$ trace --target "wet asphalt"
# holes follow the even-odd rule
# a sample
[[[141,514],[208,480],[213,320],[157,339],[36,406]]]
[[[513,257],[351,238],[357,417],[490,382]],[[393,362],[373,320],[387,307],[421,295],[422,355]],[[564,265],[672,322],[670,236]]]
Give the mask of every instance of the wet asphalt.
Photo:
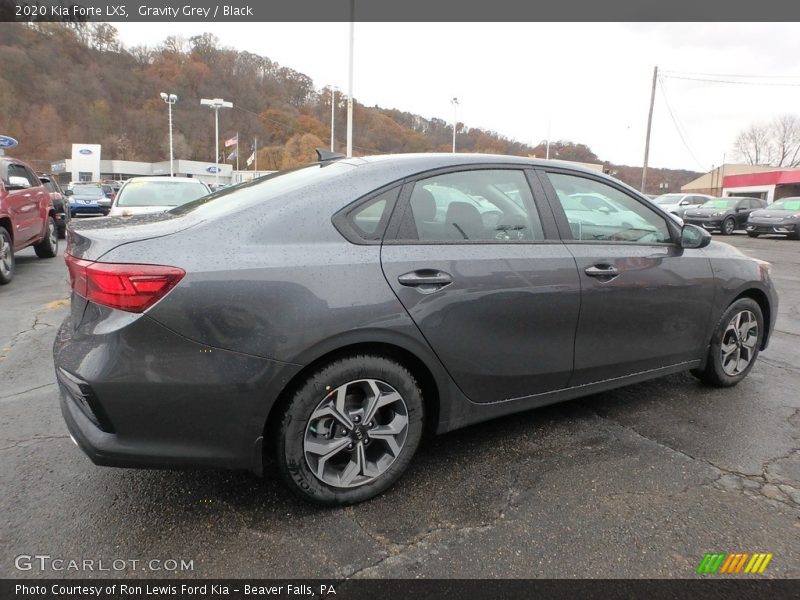
[[[368,503],[343,509],[324,509],[304,504],[282,488],[273,477],[221,471],[140,471],[95,467],[70,441],[58,407],[50,349],[57,327],[68,311],[66,272],[62,258],[39,260],[29,248],[19,254],[15,282],[0,289],[0,577],[273,577],[277,578],[520,577],[692,577],[705,552],[769,552],[775,555],[762,577],[800,577],[800,243],[780,238],[750,239],[740,233],[729,240],[745,253],[771,262],[781,301],[776,334],[747,379],[733,390],[704,387],[685,373],[505,418],[425,440],[407,475],[390,491]],[[20,555],[48,555],[54,559],[93,561],[92,570],[18,569]],[[171,560],[192,562],[192,570],[173,571]]]

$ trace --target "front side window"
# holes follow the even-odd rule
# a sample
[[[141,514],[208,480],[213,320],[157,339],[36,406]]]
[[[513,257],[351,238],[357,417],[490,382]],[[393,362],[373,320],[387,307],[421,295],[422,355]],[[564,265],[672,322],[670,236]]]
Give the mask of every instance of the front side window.
[[[533,207],[533,199],[525,174],[521,170],[487,169],[442,174],[414,182],[400,237],[408,240],[430,242],[516,242],[543,240],[544,236],[538,214],[527,207]]]
[[[548,173],[548,177],[567,218],[574,239],[584,241],[620,241],[650,244],[672,242],[670,232],[664,219],[646,206],[627,194],[603,182],[578,176],[555,173]]]

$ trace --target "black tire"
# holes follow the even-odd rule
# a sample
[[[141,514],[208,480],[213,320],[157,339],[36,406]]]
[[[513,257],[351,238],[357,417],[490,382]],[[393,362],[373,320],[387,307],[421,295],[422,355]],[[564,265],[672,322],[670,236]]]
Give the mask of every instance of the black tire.
[[[387,358],[371,355],[359,355],[337,360],[317,370],[301,383],[287,403],[274,436],[276,469],[290,490],[306,500],[323,505],[349,505],[367,500],[385,491],[399,479],[406,469],[417,449],[423,432],[424,412],[422,396],[416,379],[405,367]],[[373,379],[387,384],[396,390],[402,398],[408,417],[405,440],[397,456],[386,470],[373,479],[356,487],[344,487],[332,486],[318,478],[309,465],[306,457],[304,445],[312,415],[331,391],[351,382],[364,379]],[[348,449],[340,452],[352,452]]]
[[[720,227],[720,231],[722,235],[730,235],[734,232],[735,228],[735,220],[731,217],[727,217],[722,223]]]
[[[0,226],[0,285],[4,285],[10,283],[14,277],[15,267],[15,259],[12,239],[10,234],[5,227]]]
[[[748,231],[747,234],[749,237],[754,238],[760,237],[759,236],[760,234],[756,232],[752,232]]]
[[[800,240],[800,224],[798,224],[794,226],[796,228],[794,233],[790,235],[786,236],[790,239],[795,240]]]
[[[33,246],[37,257],[42,258],[52,258],[56,256],[58,251],[58,239],[57,226],[54,219],[52,217],[48,217],[47,224],[47,229],[44,240]]]
[[[741,298],[729,306],[719,321],[710,342],[705,368],[691,370],[692,374],[706,384],[718,387],[730,387],[736,385],[745,378],[752,368],[758,356],[764,333],[764,321],[761,309],[757,302],[749,298]],[[742,371],[734,375],[727,373],[723,367],[722,360],[722,346],[726,333],[734,318],[744,311],[748,311],[755,316],[758,328],[757,337],[748,365]]]

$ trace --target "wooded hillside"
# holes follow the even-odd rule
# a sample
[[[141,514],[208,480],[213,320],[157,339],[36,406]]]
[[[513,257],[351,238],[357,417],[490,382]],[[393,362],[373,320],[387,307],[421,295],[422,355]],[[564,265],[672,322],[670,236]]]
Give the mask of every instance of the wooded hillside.
[[[234,108],[220,112],[220,137],[224,140],[240,132],[240,167],[252,151],[253,138],[258,138],[260,170],[286,168],[314,160],[313,147],[330,145],[331,94],[328,89],[317,90],[309,77],[264,57],[220,46],[216,37],[209,33],[187,39],[172,35],[157,47],[121,47],[114,27],[108,24],[1,23],[0,36],[0,133],[17,138],[21,145],[10,153],[33,162],[36,168],[46,169],[50,161],[69,156],[71,142],[103,144],[103,159],[158,161],[168,157],[167,111],[159,92],[177,93],[179,100],[173,107],[175,157],[194,160],[213,160],[214,134],[212,111],[200,105],[200,98],[222,97],[234,103]],[[354,103],[354,153],[361,155],[398,152],[451,151],[452,125],[439,117],[428,118],[395,109],[364,106]],[[458,125],[458,151],[545,156],[544,143],[532,148],[491,131]],[[551,142],[551,157],[586,162],[602,162],[586,145],[565,141]],[[665,180],[673,191],[698,174],[691,172],[653,169],[648,178],[654,186]],[[336,94],[337,150],[343,150],[346,97]],[[641,168],[617,168],[619,178],[637,187]]]

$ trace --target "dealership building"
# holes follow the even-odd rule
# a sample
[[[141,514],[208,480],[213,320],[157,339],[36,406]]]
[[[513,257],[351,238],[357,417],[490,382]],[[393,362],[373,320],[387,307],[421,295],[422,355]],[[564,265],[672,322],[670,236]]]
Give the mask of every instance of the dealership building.
[[[784,169],[763,165],[724,164],[680,187],[683,193],[708,194],[715,196],[742,196],[759,198],[770,203],[786,197],[800,196],[800,168],[792,168]]]
[[[121,160],[101,160],[101,144],[72,144],[72,157],[51,163],[51,171],[62,184],[81,181],[122,180],[140,176],[170,176],[170,160],[153,163]],[[214,163],[178,159],[174,161],[175,176],[192,177],[208,183],[214,183],[217,179],[216,169],[219,168],[218,181],[225,184],[236,183],[267,173],[250,171],[234,171],[230,164],[221,164],[217,167]]]

